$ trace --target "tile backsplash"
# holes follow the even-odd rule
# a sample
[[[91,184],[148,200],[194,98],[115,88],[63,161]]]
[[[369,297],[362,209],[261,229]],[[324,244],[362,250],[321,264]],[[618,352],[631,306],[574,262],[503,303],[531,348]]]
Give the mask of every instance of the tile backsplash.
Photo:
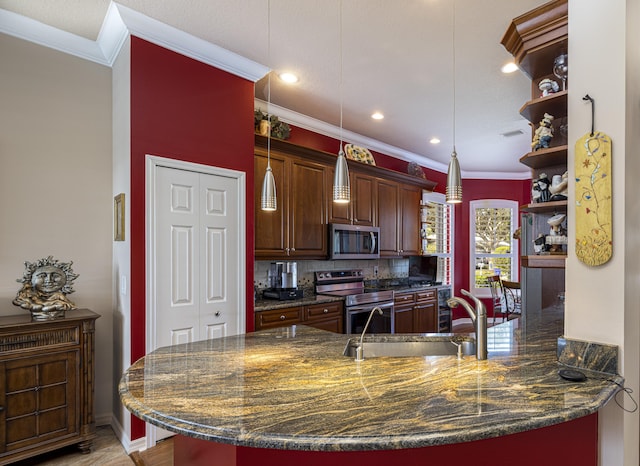
[[[364,273],[365,280],[396,278],[401,278],[408,277],[409,260],[406,258],[399,258],[395,259],[357,260],[350,261],[346,260],[326,261],[302,260],[297,261],[297,275],[299,288],[313,288],[314,284],[314,272],[318,271],[333,270],[362,269]],[[268,278],[268,271],[272,261],[254,261],[254,287],[261,289],[267,288]],[[378,271],[378,276],[374,275],[376,266]]]

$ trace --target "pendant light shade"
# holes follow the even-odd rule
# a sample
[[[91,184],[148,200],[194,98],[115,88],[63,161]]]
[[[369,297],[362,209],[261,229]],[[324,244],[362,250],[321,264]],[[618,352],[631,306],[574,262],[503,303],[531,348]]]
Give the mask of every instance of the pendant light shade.
[[[349,172],[346,158],[341,146],[337,160],[335,170],[333,190],[333,201],[336,203],[346,203],[350,202],[350,189]]]
[[[455,147],[456,131],[456,67],[455,31],[455,0],[453,1],[452,42],[452,63],[453,77],[452,81],[453,85],[453,148],[447,174],[447,182],[445,194],[446,203],[462,203],[462,185],[460,168]]]
[[[271,132],[271,128],[269,123],[267,138],[267,166],[263,182],[261,196],[261,210],[266,211],[273,211],[277,210],[276,184],[270,164]],[[271,79],[271,73],[270,70],[268,75],[267,108],[267,120],[270,124],[271,119],[270,116]],[[271,47],[270,34],[270,0],[269,0],[268,5],[268,59],[270,62],[270,51]]]
[[[454,147],[448,167],[446,191],[446,203],[458,203],[462,202],[462,188],[461,175],[459,163],[457,158],[457,154]]]
[[[343,126],[343,88],[342,84],[343,72],[343,58],[342,35],[343,26],[342,25],[342,0],[340,0],[340,10],[339,14],[340,28],[340,81],[339,85],[340,97],[340,145],[335,169],[333,191],[333,201],[336,203],[350,203],[350,187],[349,172],[346,158],[343,149],[343,140],[342,136]]]
[[[276,186],[274,177],[269,163],[268,163],[263,181],[262,187],[261,200],[261,210],[266,211],[273,211],[277,210],[277,205]]]

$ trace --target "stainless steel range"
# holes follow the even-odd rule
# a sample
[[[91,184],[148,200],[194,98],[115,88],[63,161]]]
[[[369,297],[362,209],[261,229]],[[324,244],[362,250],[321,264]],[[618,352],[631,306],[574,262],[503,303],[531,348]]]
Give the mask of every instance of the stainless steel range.
[[[377,306],[383,310],[383,315],[375,313],[367,330],[368,333],[393,333],[395,328],[394,321],[394,290],[365,289],[363,272],[360,268],[351,270],[336,270],[315,272],[316,294],[345,297],[345,328],[347,334],[357,334],[362,332],[372,309]]]

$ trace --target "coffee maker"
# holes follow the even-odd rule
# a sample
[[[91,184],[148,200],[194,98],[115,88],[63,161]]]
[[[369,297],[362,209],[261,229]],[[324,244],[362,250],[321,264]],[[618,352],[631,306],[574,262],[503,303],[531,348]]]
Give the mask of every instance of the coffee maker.
[[[265,289],[262,296],[269,299],[288,300],[301,299],[303,296],[303,291],[297,289],[297,262],[271,262],[268,274],[268,280],[269,288]]]

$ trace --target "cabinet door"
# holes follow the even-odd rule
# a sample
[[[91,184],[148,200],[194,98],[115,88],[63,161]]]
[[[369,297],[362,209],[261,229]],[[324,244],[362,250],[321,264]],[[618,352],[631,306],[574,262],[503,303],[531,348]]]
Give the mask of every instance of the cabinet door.
[[[324,165],[297,159],[292,159],[291,168],[291,183],[289,192],[290,218],[290,230],[289,255],[296,257],[319,258],[326,258],[328,237],[326,221],[325,201],[327,197],[326,186],[326,175],[327,171]]]
[[[375,209],[377,196],[375,191],[376,181],[373,177],[367,175],[355,173],[352,177],[351,184],[353,209],[353,224],[360,225],[366,225],[370,226],[374,225],[375,217]]]
[[[4,383],[1,389],[4,409],[1,413],[3,430],[0,440],[0,453],[4,453],[36,446],[42,443],[78,433],[77,392],[77,382],[79,375],[79,360],[78,351],[69,351],[6,361],[0,365],[0,379]]]
[[[406,305],[404,306],[397,306],[394,308],[395,318],[395,333],[414,333],[414,314],[413,305]]]
[[[277,210],[269,212],[260,210],[262,186],[267,165],[267,156],[257,155],[254,158],[254,176],[255,236],[255,257],[269,258],[286,257],[286,249],[288,245],[288,233],[289,229],[288,216],[288,190],[285,159],[271,154],[271,166],[276,185],[277,203]]]
[[[414,186],[403,185],[400,191],[400,234],[401,244],[400,248],[401,255],[407,256],[420,254],[420,238],[419,234],[420,226],[420,209],[421,189]]]
[[[414,332],[419,333],[438,333],[437,302],[424,302],[422,303],[418,303],[414,308],[415,323],[414,328]]]
[[[395,257],[399,255],[399,234],[398,229],[399,221],[399,184],[393,181],[377,179],[377,193],[378,205],[377,220],[380,231],[380,255],[384,257],[394,256]]]
[[[345,203],[337,203],[333,202],[333,184],[335,171],[335,167],[330,167],[327,171],[327,185],[326,189],[327,197],[328,219],[328,223],[348,224],[352,224],[352,210],[353,202]],[[350,180],[352,192],[353,195],[353,188],[354,184],[353,180],[353,176],[351,176]]]

